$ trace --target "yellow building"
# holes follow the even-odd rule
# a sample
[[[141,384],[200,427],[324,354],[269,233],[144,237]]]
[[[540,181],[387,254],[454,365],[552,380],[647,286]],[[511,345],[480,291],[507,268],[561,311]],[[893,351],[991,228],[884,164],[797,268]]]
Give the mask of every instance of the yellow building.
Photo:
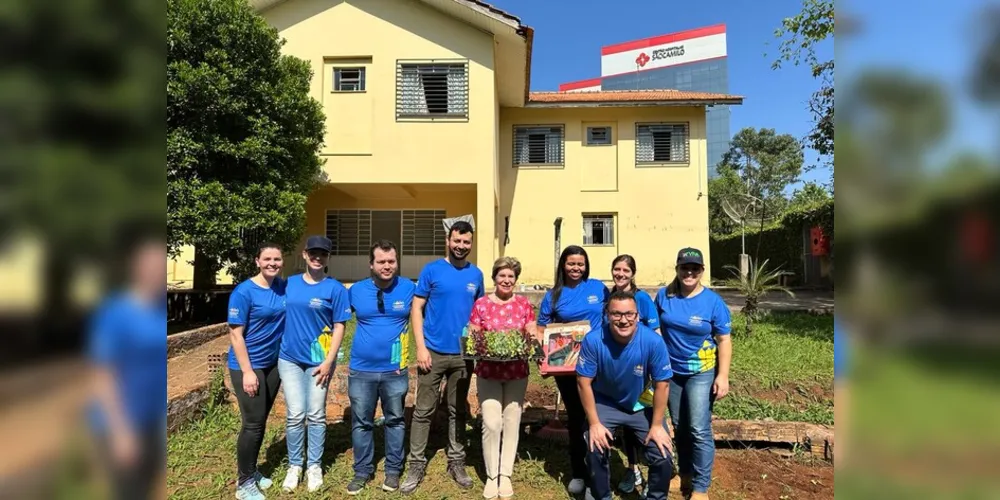
[[[415,278],[424,264],[445,254],[443,218],[473,215],[477,237],[471,258],[488,277],[494,259],[506,254],[522,261],[522,284],[551,284],[556,258],[557,218],[559,245],[582,244],[590,255],[593,277],[609,280],[611,259],[624,252],[637,258],[639,284],[655,285],[673,278],[673,262],[680,247],[695,246],[709,254],[705,106],[742,103],[738,96],[677,91],[529,92],[533,30],[512,15],[475,0],[249,0],[286,41],[284,52],[310,62],[314,72],[312,92],[327,116],[327,136],[321,154],[328,183],[310,195],[307,204],[307,234],[327,234],[336,244],[328,273],[348,283],[368,276],[368,247],[373,239],[388,238],[401,246],[402,275]],[[298,248],[285,264],[289,274],[304,269]]]

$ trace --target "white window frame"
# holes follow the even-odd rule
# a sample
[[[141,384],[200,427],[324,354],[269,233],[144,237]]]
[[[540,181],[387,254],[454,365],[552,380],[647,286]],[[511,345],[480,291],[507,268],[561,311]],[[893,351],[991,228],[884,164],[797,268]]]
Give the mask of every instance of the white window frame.
[[[561,167],[565,165],[565,124],[547,124],[545,125],[514,125],[512,133],[512,167]],[[533,161],[540,153],[543,157],[541,161]]]
[[[342,93],[357,93],[366,91],[366,68],[363,66],[337,66],[333,68],[333,92]],[[345,79],[343,73],[346,71],[357,71],[359,76]],[[344,88],[351,85],[355,88]]]
[[[582,214],[583,245],[588,246],[615,246],[616,237],[615,230],[615,214],[609,213],[595,213],[591,214]],[[599,243],[595,243],[593,236],[593,222],[599,222],[603,224],[602,233],[604,239],[609,240]]]
[[[396,120],[416,119],[421,120],[431,119],[458,120],[467,120],[469,116],[470,101],[469,68],[468,60],[397,60],[396,77]]]
[[[657,122],[655,123],[636,123],[636,136],[635,143],[636,167],[651,166],[689,165],[690,161],[690,124],[686,122]],[[669,134],[670,140],[669,144],[663,145],[663,135]],[[655,156],[657,152],[663,153],[666,147],[667,158]]]

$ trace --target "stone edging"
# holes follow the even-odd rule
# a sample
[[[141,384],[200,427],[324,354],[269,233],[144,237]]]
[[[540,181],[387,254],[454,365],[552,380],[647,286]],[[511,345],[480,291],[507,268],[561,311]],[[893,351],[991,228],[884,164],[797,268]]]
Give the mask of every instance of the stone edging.
[[[207,342],[227,333],[227,323],[218,323],[174,334],[167,337],[167,355],[168,359],[195,348]]]

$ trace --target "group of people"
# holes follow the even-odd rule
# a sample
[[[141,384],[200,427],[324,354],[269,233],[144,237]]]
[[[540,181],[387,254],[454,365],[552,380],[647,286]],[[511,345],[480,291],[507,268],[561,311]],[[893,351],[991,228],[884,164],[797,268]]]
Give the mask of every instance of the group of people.
[[[588,253],[580,246],[568,246],[560,257],[553,287],[544,295],[537,318],[531,301],[514,291],[522,268],[516,258],[502,257],[492,265],[493,291],[487,293],[482,272],[467,260],[473,244],[473,227],[460,220],[447,233],[447,256],[426,265],[416,283],[398,276],[399,252],[393,241],[374,241],[369,252],[371,277],[346,287],[325,272],[332,245],[324,236],[310,236],[303,252],[306,272],[282,279],[282,249],[268,243],[260,248],[256,261],[261,273],[235,287],[230,300],[229,317],[232,344],[228,365],[243,421],[237,443],[238,476],[237,499],[258,500],[273,483],[256,470],[267,418],[280,386],[287,404],[288,471],[282,486],[287,492],[298,488],[304,471],[308,491],[322,487],[321,458],[324,450],[326,396],[349,317],[357,318],[348,371],[355,478],[346,487],[347,494],[359,494],[374,478],[375,407],[380,402],[384,418],[385,450],[383,490],[413,493],[425,477],[428,434],[444,381],[448,412],[447,474],[463,489],[474,485],[466,469],[466,400],[472,373],[476,379],[482,422],[482,447],[486,476],[483,498],[513,497],[512,478],[529,370],[528,361],[474,363],[462,356],[462,337],[475,330],[521,330],[541,342],[546,324],[589,321],[591,328],[582,343],[575,374],[554,375],[569,421],[571,476],[569,492],[603,500],[611,497],[608,457],[616,428],[626,430],[623,446],[629,461],[628,474],[617,486],[626,493],[643,487],[640,454],[649,466],[646,498],[665,499],[670,484],[695,500],[706,500],[715,452],[710,420],[713,401],[726,395],[731,354],[729,309],[717,294],[701,285],[704,263],[701,251],[689,247],[678,253],[676,278],[653,297],[635,286],[636,261],[628,254],[612,261],[613,288],[591,277]],[[416,346],[417,385],[407,453],[404,458],[405,433],[404,404],[409,385],[410,331]],[[665,419],[668,407],[675,435],[671,439]],[[676,444],[679,473],[674,481],[673,449]]]

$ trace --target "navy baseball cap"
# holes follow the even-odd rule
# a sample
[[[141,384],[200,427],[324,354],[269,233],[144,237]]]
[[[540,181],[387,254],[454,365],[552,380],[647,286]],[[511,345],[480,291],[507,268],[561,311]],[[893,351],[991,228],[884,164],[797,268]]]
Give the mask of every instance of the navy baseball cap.
[[[314,250],[322,250],[328,253],[332,253],[332,243],[327,237],[316,235],[308,238],[305,247],[305,251]]]
[[[677,257],[677,265],[692,264],[696,264],[704,266],[704,262],[702,252],[697,249],[688,247],[680,250]]]

